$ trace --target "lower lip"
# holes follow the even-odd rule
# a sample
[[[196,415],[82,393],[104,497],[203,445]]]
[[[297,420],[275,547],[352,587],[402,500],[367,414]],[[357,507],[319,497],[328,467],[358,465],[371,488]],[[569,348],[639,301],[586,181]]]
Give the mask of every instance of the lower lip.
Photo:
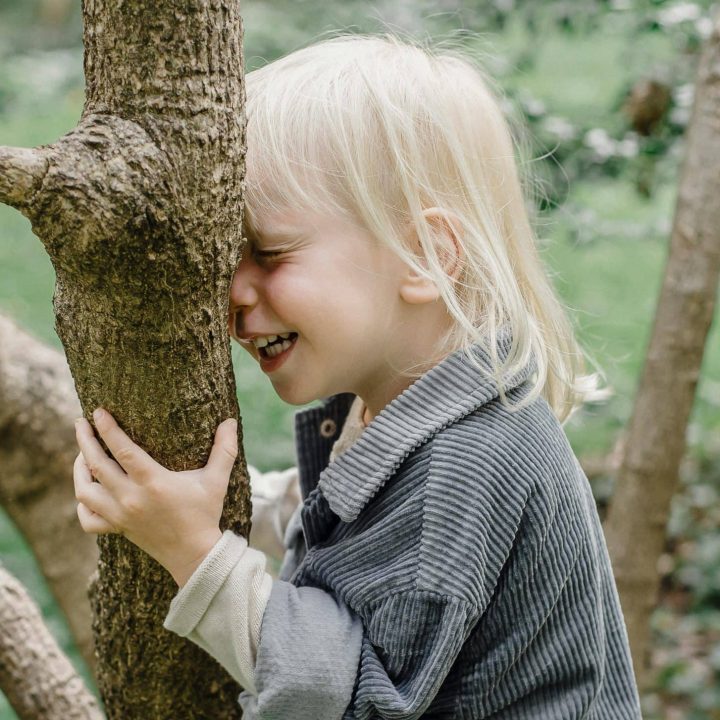
[[[271,358],[264,358],[261,354],[259,357],[260,366],[263,372],[270,373],[276,370],[283,365],[293,350],[297,342],[297,337],[288,349],[276,356]]]

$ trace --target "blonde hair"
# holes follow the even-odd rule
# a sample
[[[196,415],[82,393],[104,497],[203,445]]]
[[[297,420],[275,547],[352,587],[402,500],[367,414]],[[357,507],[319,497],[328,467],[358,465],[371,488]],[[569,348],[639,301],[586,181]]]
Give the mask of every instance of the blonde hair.
[[[256,213],[290,208],[332,212],[360,222],[374,237],[387,244],[415,271],[434,280],[455,323],[438,345],[440,357],[461,348],[480,369],[471,347],[483,342],[492,362],[492,375],[505,402],[504,381],[523,368],[534,354],[536,365],[530,393],[514,407],[520,408],[542,394],[562,423],[583,401],[599,399],[598,374],[583,376],[585,355],[575,340],[571,323],[549,280],[538,253],[515,157],[519,135],[514,137],[489,80],[477,63],[453,50],[430,49],[392,36],[343,35],[308,46],[246,75],[247,144],[246,221],[251,226]],[[462,252],[461,276],[452,278],[445,269],[436,231],[422,213],[427,207],[440,207]],[[503,363],[495,351],[499,331],[509,326],[513,343]],[[423,254],[418,258],[408,246],[407,223],[415,225]]]

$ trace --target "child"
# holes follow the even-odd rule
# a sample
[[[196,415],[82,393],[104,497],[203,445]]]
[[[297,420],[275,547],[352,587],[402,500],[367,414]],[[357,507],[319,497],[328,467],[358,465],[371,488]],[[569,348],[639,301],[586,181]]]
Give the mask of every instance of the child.
[[[510,131],[488,82],[472,63],[450,52],[432,52],[391,38],[349,36],[318,43],[247,75],[247,249],[234,276],[230,297],[230,332],[258,362],[281,398],[294,405],[321,399],[322,405],[298,413],[295,427],[302,503],[287,526],[285,558],[277,580],[265,571],[265,555],[217,524],[236,449],[234,420],[221,424],[206,468],[171,474],[131,442],[106,411],[96,414],[96,428],[122,466],[105,456],[88,422],[78,421],[79,456],[75,468],[79,518],[86,532],[121,532],[168,568],[180,587],[164,626],[193,640],[221,662],[246,690],[239,697],[247,718],[478,720],[482,718],[637,720],[641,715],[623,619],[593,496],[560,424],[582,401],[590,384],[570,324],[542,268],[526,212]]]

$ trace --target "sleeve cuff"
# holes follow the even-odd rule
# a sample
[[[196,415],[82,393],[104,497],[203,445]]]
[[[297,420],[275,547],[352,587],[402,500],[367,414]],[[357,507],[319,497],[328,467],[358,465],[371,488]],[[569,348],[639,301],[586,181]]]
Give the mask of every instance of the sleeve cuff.
[[[262,552],[249,548],[245,539],[227,530],[172,602],[163,627],[192,641],[213,657],[248,691],[255,693],[255,666],[263,617],[272,589],[272,577],[265,571],[266,557]]]
[[[171,602],[169,611],[163,625],[166,629],[184,637],[190,634],[203,617],[212,601],[239,560],[245,552],[248,546],[247,540],[227,529],[184,586],[179,591]]]

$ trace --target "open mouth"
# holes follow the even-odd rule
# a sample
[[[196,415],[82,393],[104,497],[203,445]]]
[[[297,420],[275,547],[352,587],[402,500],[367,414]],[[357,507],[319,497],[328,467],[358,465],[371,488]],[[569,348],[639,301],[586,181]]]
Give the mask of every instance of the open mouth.
[[[258,349],[259,354],[261,358],[268,359],[274,358],[290,348],[294,344],[298,337],[298,333],[292,332],[288,338],[277,337],[277,339],[270,343]]]

